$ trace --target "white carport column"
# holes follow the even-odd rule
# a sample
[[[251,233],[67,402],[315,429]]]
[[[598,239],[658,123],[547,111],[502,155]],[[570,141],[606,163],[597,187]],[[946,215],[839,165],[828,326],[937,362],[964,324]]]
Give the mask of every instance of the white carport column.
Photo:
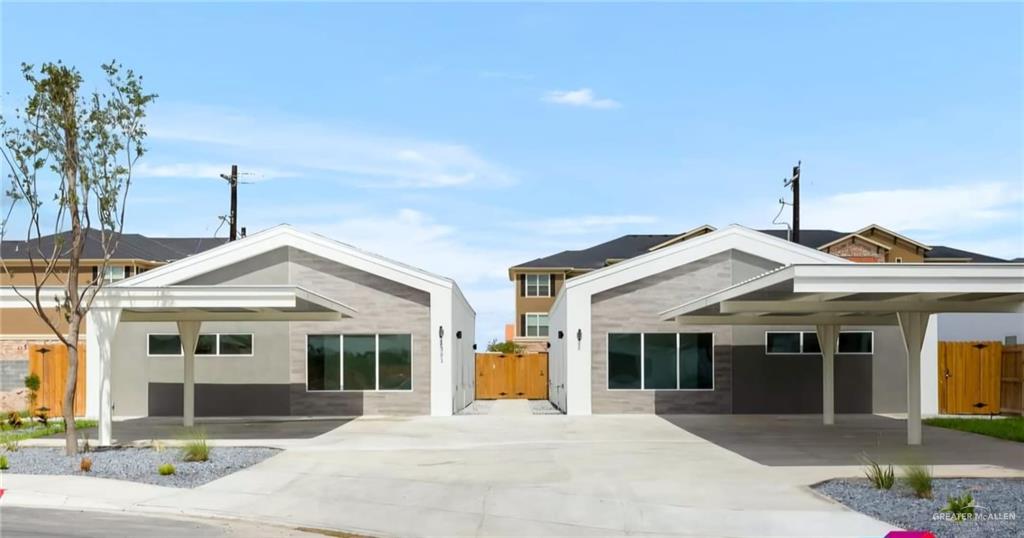
[[[111,391],[112,351],[116,331],[121,315],[121,309],[96,309],[89,310],[86,317],[86,415],[98,419],[98,445],[109,446],[112,442],[112,416],[113,408]]]
[[[824,425],[834,425],[835,398],[834,393],[835,382],[834,377],[834,357],[836,349],[839,325],[816,325],[816,331],[822,354],[822,369],[823,405],[822,412]]]
[[[921,387],[920,383],[921,371],[921,353],[930,314],[923,312],[899,312],[897,315],[907,353],[907,439],[909,445],[920,445],[922,441],[921,414]]]
[[[183,351],[184,361],[183,406],[183,426],[190,427],[194,426],[195,400],[194,384],[195,380],[195,351],[201,325],[200,321],[182,321],[177,322],[180,339]]]

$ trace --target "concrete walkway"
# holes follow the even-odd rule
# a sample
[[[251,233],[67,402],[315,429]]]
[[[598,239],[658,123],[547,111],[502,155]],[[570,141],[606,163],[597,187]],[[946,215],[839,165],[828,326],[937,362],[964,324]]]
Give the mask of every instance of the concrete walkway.
[[[804,485],[816,472],[800,473],[763,466],[695,436],[655,416],[528,416],[500,415],[441,418],[359,418],[253,467],[190,491],[80,477],[4,476],[4,504],[216,516],[388,536],[556,536],[649,534],[687,536],[881,536],[892,527],[817,496]]]

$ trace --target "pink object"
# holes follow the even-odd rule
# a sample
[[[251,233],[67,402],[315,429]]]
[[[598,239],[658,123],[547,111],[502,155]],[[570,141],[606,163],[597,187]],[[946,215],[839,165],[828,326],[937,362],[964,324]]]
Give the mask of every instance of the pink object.
[[[930,532],[926,531],[890,531],[884,538],[936,538],[934,534]]]

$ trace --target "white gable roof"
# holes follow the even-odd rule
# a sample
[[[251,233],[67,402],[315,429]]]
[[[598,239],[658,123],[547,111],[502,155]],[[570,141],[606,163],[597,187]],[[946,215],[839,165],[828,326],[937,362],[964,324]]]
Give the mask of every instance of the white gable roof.
[[[316,234],[300,231],[289,225],[280,225],[246,237],[156,268],[116,283],[113,287],[148,287],[173,285],[283,247],[291,247],[427,292],[457,288],[452,280],[366,251]]]
[[[583,287],[593,294],[675,268],[713,255],[732,250],[737,250],[784,265],[803,263],[849,264],[854,262],[735,224],[726,228],[718,230],[611,265],[567,280],[562,290]]]

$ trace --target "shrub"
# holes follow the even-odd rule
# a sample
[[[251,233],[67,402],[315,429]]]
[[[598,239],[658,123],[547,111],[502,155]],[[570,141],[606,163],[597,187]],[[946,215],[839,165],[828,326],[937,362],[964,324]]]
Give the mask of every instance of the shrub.
[[[11,438],[13,439],[7,439],[3,441],[4,450],[7,452],[16,452],[20,448],[20,444],[19,440]]]
[[[158,473],[163,476],[171,475],[175,473],[175,467],[170,463],[161,464],[158,468]]]
[[[511,341],[499,342],[495,339],[490,341],[487,346],[487,352],[496,352],[508,354],[518,354],[523,351],[523,347]]]
[[[210,448],[208,444],[204,433],[200,431],[192,431],[190,437],[185,443],[182,449],[182,460],[189,462],[199,462],[208,461],[210,452]]]
[[[38,391],[41,385],[39,376],[35,373],[31,373],[24,378],[24,386],[29,392],[28,396],[30,409],[34,407],[36,403],[38,395]]]
[[[49,424],[49,415],[48,417],[49,408],[45,407],[39,407],[36,412],[35,418],[46,428]]]
[[[6,455],[0,455],[0,470],[7,470],[9,467],[8,459],[7,459]]]
[[[862,458],[866,467],[864,471],[865,475],[871,484],[877,489],[891,489],[895,482],[895,474],[892,464],[883,469],[877,462],[875,462],[866,455]]]
[[[965,493],[957,497],[951,496],[947,498],[947,505],[940,511],[951,514],[952,519],[958,522],[964,521],[975,513],[975,506],[973,496],[969,493]]]
[[[8,414],[7,421],[8,425],[16,429],[22,427],[22,420],[20,414],[17,412],[11,412]]]
[[[80,470],[84,472],[90,472],[92,467],[92,460],[87,457],[83,457],[80,462]]]
[[[933,477],[930,468],[920,465],[910,465],[903,468],[904,480],[910,489],[912,489],[918,498],[927,499],[932,499]]]

